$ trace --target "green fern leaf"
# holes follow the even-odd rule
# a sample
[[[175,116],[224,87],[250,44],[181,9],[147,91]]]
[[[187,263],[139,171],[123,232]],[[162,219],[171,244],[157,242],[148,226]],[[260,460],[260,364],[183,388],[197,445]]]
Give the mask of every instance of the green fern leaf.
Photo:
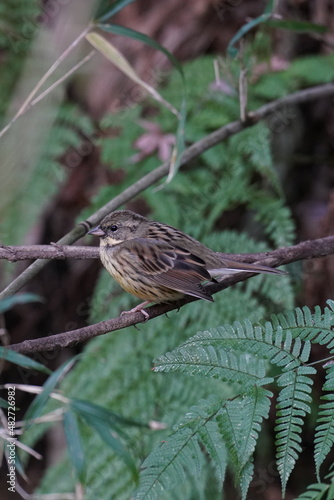
[[[250,483],[253,477],[254,471],[253,457],[251,457],[241,470],[239,474],[239,485],[241,493],[241,496],[242,500],[245,500],[246,498]]]
[[[160,498],[162,493],[166,491],[171,491],[177,487],[185,481],[190,473],[194,482],[199,478],[205,461],[205,457],[200,448],[198,439],[200,432],[217,414],[221,409],[222,405],[214,396],[205,401],[201,401],[198,407],[193,407],[184,420],[179,425],[173,434],[169,436],[167,440],[162,443],[147,457],[142,465],[141,470],[139,487],[134,498],[137,500],[154,500]],[[215,463],[219,462],[219,466],[223,471],[226,467],[226,462],[223,463],[224,457],[224,453],[219,453],[219,459],[216,455]],[[208,446],[208,440],[204,437],[204,441]],[[214,450],[210,444],[207,449]],[[211,430],[207,428],[208,433]]]
[[[199,429],[198,434],[200,440],[208,452],[213,463],[219,484],[223,484],[225,477],[227,462],[227,453],[225,445],[221,438],[218,426],[217,421],[211,420],[207,421],[206,425]]]
[[[330,393],[323,395],[321,399],[326,401],[320,405],[317,421],[317,425],[315,433],[315,449],[314,453],[317,477],[320,483],[320,467],[332,448],[334,443],[334,366],[332,365],[327,369],[326,381],[323,387],[323,391],[330,391]]]
[[[224,410],[217,417],[220,431],[227,448],[232,465],[235,471],[237,480],[241,487],[242,493],[242,499],[246,498],[247,492],[253,473],[253,466],[252,459],[263,419],[268,418],[270,403],[271,393],[260,387],[253,386],[246,394],[242,395],[241,399],[237,399],[227,402]]]
[[[310,403],[312,399],[310,395],[311,390],[311,386],[313,382],[308,376],[317,372],[313,367],[301,366],[291,371],[284,372],[278,379],[278,385],[283,387],[278,397],[277,410],[276,442],[277,450],[277,466],[280,474],[284,497],[287,481],[293,469],[298,456],[302,449],[300,445],[303,420],[310,411]]]
[[[263,224],[266,234],[271,237],[276,247],[290,245],[293,243],[295,236],[295,226],[291,212],[283,203],[281,199],[273,197],[263,193],[263,191],[256,191],[250,198],[249,206],[256,211],[256,220],[260,221]]]
[[[319,306],[315,306],[315,311],[312,315],[308,307],[297,308],[293,311],[270,316],[274,328],[280,326],[283,330],[290,331],[293,338],[309,342],[325,345],[330,349],[334,347],[333,333],[332,330],[334,323],[333,306],[332,301],[327,301],[329,307],[325,307],[323,312]]]
[[[329,493],[329,488],[330,488],[328,484],[318,483],[314,484],[312,484],[307,487],[307,490],[297,497],[296,500],[333,500],[333,493],[330,497],[329,494],[325,495],[327,493]]]
[[[288,327],[285,331],[281,325],[277,324],[274,330],[272,323],[267,322],[262,326],[253,326],[249,319],[242,322],[236,322],[231,325],[225,325],[217,328],[199,332],[181,345],[179,349],[192,347],[197,349],[204,346],[214,346],[222,352],[239,351],[256,355],[269,360],[274,365],[291,369],[308,360],[310,349],[310,342],[301,342],[300,338],[294,339]]]
[[[177,371],[192,375],[197,374],[211,377],[231,382],[237,382],[246,386],[250,384],[257,384],[263,381],[265,374],[265,366],[263,361],[247,354],[242,354],[238,357],[232,352],[217,349],[211,345],[194,348],[177,348],[172,352],[158,358],[155,362],[154,371],[162,371],[166,372],[173,371]]]

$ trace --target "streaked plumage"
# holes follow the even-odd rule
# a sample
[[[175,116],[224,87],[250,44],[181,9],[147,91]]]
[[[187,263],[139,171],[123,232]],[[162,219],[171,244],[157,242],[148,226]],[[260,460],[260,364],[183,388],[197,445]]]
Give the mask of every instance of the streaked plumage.
[[[223,259],[213,251],[190,236],[171,226],[159,222],[153,221],[127,210],[113,212],[104,218],[98,227],[91,230],[89,234],[100,236],[100,255],[102,263],[118,283],[128,292],[146,301],[133,310],[141,310],[147,318],[148,314],[141,309],[150,302],[167,302],[180,299],[185,295],[190,295],[210,301],[214,300],[202,284],[215,278],[238,272],[246,272],[263,273],[280,275],[285,273],[269,267],[259,265],[242,263],[228,259]]]

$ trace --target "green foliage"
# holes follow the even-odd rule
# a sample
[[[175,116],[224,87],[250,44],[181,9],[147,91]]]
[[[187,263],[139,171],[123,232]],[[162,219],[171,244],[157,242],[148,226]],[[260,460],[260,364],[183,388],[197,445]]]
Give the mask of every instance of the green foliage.
[[[327,367],[326,381],[323,387],[325,393],[322,397],[323,403],[320,404],[317,422],[317,431],[315,437],[315,450],[314,454],[315,458],[316,470],[319,483],[320,481],[320,468],[324,460],[332,448],[334,443],[334,369],[333,364]]]
[[[294,224],[289,210],[284,204],[280,182],[275,168],[270,146],[272,133],[268,125],[261,123],[234,136],[229,140],[210,149],[192,162],[192,168],[178,172],[176,180],[159,192],[149,191],[143,196],[149,203],[156,218],[181,227],[186,231],[189,224],[193,219],[204,226],[194,236],[201,237],[212,230],[224,211],[240,209],[252,215],[250,222],[263,238],[265,231],[269,241],[278,246],[292,243],[294,236]],[[236,96],[228,96],[214,89],[213,58],[207,57],[186,64],[184,70],[187,82],[196,81],[196,85],[189,85],[187,96],[187,121],[185,131],[185,141],[192,142],[203,137],[217,128],[238,118],[239,114],[239,104]],[[135,153],[134,142],[142,133],[139,123],[143,105],[133,106],[130,101],[128,108],[117,114],[104,118],[101,127],[112,127],[115,133],[111,137],[101,140],[102,158],[104,163],[112,165],[113,169],[121,168],[126,171],[127,177],[121,184],[106,187],[97,195],[90,210],[94,210],[116,195],[121,189],[130,185],[152,169],[156,162],[155,154],[145,157],[138,163],[133,164],[132,159]],[[183,91],[182,82],[178,74],[173,72],[168,83],[160,92],[165,99],[177,106]],[[175,121],[168,111],[161,107],[155,119],[163,134],[175,133]],[[79,218],[85,218],[90,211],[86,210]]]
[[[40,363],[28,357],[6,348],[0,345],[0,359],[8,361],[12,363],[16,364],[21,367],[37,370],[48,374],[51,372],[47,367]]]
[[[200,486],[202,468],[205,463],[202,446],[208,453],[214,464],[219,481],[224,480],[227,463],[227,457],[225,447],[219,438],[219,431],[216,419],[224,407],[218,399],[212,396],[206,400],[199,401],[198,406],[191,408],[184,419],[177,426],[166,442],[162,442],[149,456],[142,465],[141,483],[135,497],[137,500],[147,498],[158,499],[167,491],[172,490],[187,480],[189,468],[194,470],[194,480],[198,490]]]
[[[20,293],[22,294],[18,294],[8,297],[5,299],[0,300],[0,313],[3,313],[9,310],[13,307],[18,304],[20,304],[39,301],[39,302],[43,302],[43,298],[35,294],[29,293]]]
[[[296,498],[296,500],[334,500],[334,492],[333,475],[332,471],[327,477],[328,483],[320,482],[313,484],[309,485],[306,491]]]
[[[310,396],[312,381],[306,376],[317,373],[313,367],[305,366],[300,366],[292,372],[291,370],[282,374],[277,381],[278,385],[283,388],[279,395],[277,406],[277,421],[276,432],[277,437],[276,441],[277,451],[277,465],[282,481],[283,497],[285,493],[287,481],[302,450],[301,444],[301,432],[306,414],[310,412],[310,404],[313,398]]]
[[[78,393],[87,401],[91,401],[130,419],[139,419],[147,427],[127,430],[127,443],[137,467],[142,467],[137,498],[202,499],[211,486],[215,492],[213,498],[221,498],[220,489],[228,463],[245,498],[253,473],[253,456],[262,423],[267,418],[271,395],[263,385],[269,385],[273,391],[273,377],[280,372],[275,388],[278,393],[277,420],[277,460],[284,487],[299,455],[301,432],[309,409],[312,368],[307,368],[311,343],[329,344],[332,325],[330,308],[312,313],[307,309],[272,316],[271,321],[261,323],[261,318],[293,307],[293,291],[289,278],[259,276],[214,296],[216,304],[190,304],[178,313],[172,313],[171,319],[161,317],[140,327],[140,332],[128,329],[95,339],[86,347],[83,357],[63,383],[62,390],[71,399]],[[181,228],[215,249],[228,252],[263,251],[293,242],[294,226],[290,212],[285,205],[270,146],[272,134],[269,124],[258,124],[209,150],[192,162],[191,167],[179,171],[174,181],[157,193],[149,189],[142,197],[151,210],[152,217]],[[144,105],[134,106],[130,106],[121,113],[107,117],[100,124],[102,129],[111,127],[113,133],[99,140],[103,162],[115,170],[121,168],[127,175],[119,184],[104,187],[93,201],[93,206],[80,215],[82,219],[156,166],[157,160],[153,154],[133,164],[134,142],[143,133],[139,121]],[[208,57],[185,64],[186,81],[197,81],[188,88],[186,140],[191,142],[201,138],[216,128],[238,118],[239,107],[237,98],[212,89],[214,79],[212,58]],[[112,449],[102,446],[93,433],[83,428],[82,444],[89,467],[86,472],[87,500],[95,497],[126,499],[133,495],[135,483],[126,463]],[[121,291],[103,270],[91,304],[91,321],[101,321],[135,305],[135,299]],[[250,109],[265,101],[276,76],[280,81],[280,95],[288,93],[292,85],[298,86],[300,69],[295,69],[295,78],[290,75],[296,63],[292,63],[288,70],[275,75],[265,84],[262,78],[250,88]],[[73,490],[72,479],[66,475],[69,459],[65,459],[45,475],[40,492]],[[319,468],[332,446],[331,423],[325,405],[320,412],[316,431]],[[176,106],[183,88],[178,75],[172,74],[161,94]],[[241,210],[243,232],[218,230],[224,223],[223,212]],[[175,120],[162,108],[155,118],[163,133],[174,133]],[[166,424],[168,429],[149,430],[151,420]],[[155,357],[162,361],[152,374],[151,361]],[[201,332],[189,340],[193,331]]]
[[[306,87],[332,81],[334,76],[334,54],[329,54],[325,56],[320,55],[303,57],[291,63],[288,69],[284,71],[268,73],[264,74],[252,89],[254,97],[258,97],[268,99],[275,99],[283,96],[295,91],[302,87]]]
[[[79,362],[61,384],[61,395],[68,399],[64,421],[70,454],[45,474],[39,489],[41,493],[73,491],[75,479],[84,482],[86,499],[127,500],[135,494],[137,471],[141,469],[139,486],[135,498],[148,500],[158,498],[190,500],[219,499],[228,466],[245,499],[254,471],[253,460],[263,421],[267,419],[273,394],[265,386],[278,393],[276,439],[278,467],[284,489],[300,453],[302,429],[311,407],[311,377],[317,370],[308,366],[311,344],[325,345],[332,354],[333,302],[324,310],[297,309],[289,313],[276,313],[294,307],[294,293],[289,278],[259,276],[216,295],[214,304],[193,303],[168,317],[161,317],[142,325],[139,332],[131,328],[96,338],[87,345]],[[272,247],[291,244],[294,239],[294,224],[289,209],[285,206],[279,177],[271,151],[271,123],[261,123],[210,149],[177,174],[172,183],[157,193],[151,189],[142,196],[153,217],[181,228],[215,249],[229,252],[266,251]],[[188,82],[186,140],[191,143],[239,117],[237,86],[238,65],[232,61],[227,67],[227,76],[231,89],[229,95],[215,88],[212,56],[186,63],[184,70]],[[146,110],[145,104],[135,105],[130,96],[125,111],[103,118],[99,142],[103,162],[115,171],[121,168],[127,176],[118,184],[104,187],[79,219],[84,218],[157,165],[156,155],[151,155],[136,163],[134,142],[143,132],[138,120]],[[90,139],[93,129],[89,120],[77,108],[63,107],[41,159],[29,181],[27,197],[13,217],[20,222],[12,233],[12,218],[7,219],[11,243],[20,240],[28,224],[22,213],[32,220],[30,201],[42,193],[46,201],[65,177],[58,158],[82,143],[82,132]],[[263,76],[249,88],[249,109],[303,86],[332,79],[331,56],[317,57],[292,62],[288,70]],[[91,303],[91,321],[101,321],[131,307],[136,303],[133,297],[123,293],[103,270]],[[315,459],[317,474],[333,446],[333,373],[329,366],[315,432],[316,440]],[[182,81],[174,71],[162,91],[163,97],[177,106],[183,92]],[[175,133],[175,118],[163,108],[151,113],[163,134]],[[54,385],[50,385],[32,407],[35,416],[41,412],[41,401],[45,412],[52,410],[52,404],[44,405]],[[238,213],[238,232],[225,230],[225,212]],[[39,430],[29,428],[24,439],[31,444],[49,427],[45,425]],[[329,485],[320,485],[318,492],[328,492]],[[75,477],[68,473],[71,461],[75,469]],[[305,495],[318,489],[313,485]],[[253,62],[246,61],[251,73]],[[152,359],[158,359],[152,371]]]
[[[86,474],[86,466],[81,435],[84,431],[83,423],[100,437],[103,443],[110,447],[118,457],[122,459],[131,473],[132,480],[137,484],[138,478],[138,472],[136,464],[133,458],[122,441],[129,438],[123,428],[133,426],[139,428],[147,427],[140,422],[128,419],[91,402],[75,398],[67,398],[55,393],[56,386],[73,365],[80,355],[68,360],[50,375],[28,409],[25,414],[25,428],[30,439],[29,432],[30,426],[43,414],[47,414],[49,424],[39,431],[41,436],[49,426],[52,419],[52,413],[55,409],[55,405],[51,403],[49,397],[62,402],[61,412],[57,409],[56,413],[62,415],[63,427],[70,458],[73,465],[77,481],[85,484]],[[17,363],[21,366],[38,369],[50,373],[44,366],[19,354],[8,351],[10,355],[3,358]],[[33,440],[39,434],[34,433]],[[6,403],[3,399],[2,406]]]
[[[159,325],[148,323],[144,332],[121,332],[117,335],[95,339],[88,347],[82,359],[64,382],[63,389],[68,394],[85,391],[87,399],[101,400],[105,406],[121,408],[124,416],[140,415],[143,422],[156,419],[170,425],[176,423],[172,433],[158,430],[158,436],[150,430],[132,428],[128,433],[128,443],[137,443],[132,450],[139,462],[145,459],[141,466],[140,483],[135,498],[142,499],[171,498],[176,487],[175,498],[201,498],[203,476],[209,481],[223,481],[227,464],[231,467],[244,499],[253,475],[253,458],[263,420],[267,418],[273,394],[262,386],[275,383],[278,390],[276,439],[278,468],[284,488],[301,450],[301,431],[312,400],[311,377],[317,370],[309,365],[310,343],[325,344],[332,350],[332,329],[334,325],[334,302],[330,301],[323,312],[318,307],[313,314],[307,307],[271,317],[271,321],[253,324],[247,320],[217,328],[209,328],[200,332],[169,353],[160,356],[155,363],[154,372],[164,372],[163,379],[157,374],[149,376],[149,357],[146,353],[158,350],[164,353],[180,333],[167,329],[172,323],[166,318],[159,318]],[[94,455],[101,452],[101,444],[97,448],[93,436],[83,435],[87,460],[92,460],[87,474],[88,498],[110,489],[110,498],[127,498],[134,487],[131,477],[124,468],[120,482],[120,463],[113,454],[103,451],[103,464]],[[323,406],[320,410],[316,430],[316,462],[318,468],[333,447],[330,412]],[[47,476],[45,486],[41,491],[49,491],[47,483],[65,472],[67,465],[65,461]],[[93,313],[100,315],[109,299],[105,294],[100,296]],[[323,389],[332,402],[332,368]],[[129,307],[127,296],[113,296],[119,305]],[[97,358],[101,367],[100,377],[91,379],[91,374],[97,370]],[[270,377],[270,365],[281,372],[278,378]],[[208,460],[212,461],[215,480],[208,472]],[[189,481],[192,486],[187,495],[184,484]],[[115,467],[117,472],[110,475],[109,466]],[[123,377],[122,386],[113,382]],[[187,406],[192,399],[194,406],[188,411]],[[67,481],[64,491],[72,486]],[[164,337],[155,334],[164,331]],[[97,479],[97,467],[101,468]],[[125,361],[128,368],[124,370]]]
[[[277,424],[276,428],[277,466],[281,477],[284,495],[286,484],[301,451],[301,432],[306,415],[310,411],[312,381],[309,376],[316,374],[316,368],[304,365],[309,361],[310,349],[310,339],[315,343],[324,343],[324,335],[327,335],[327,347],[331,348],[332,340],[327,333],[334,325],[334,302],[330,300],[323,314],[317,309],[313,315],[306,307],[285,315],[273,316],[272,321],[260,326],[254,326],[247,321],[201,332],[170,353],[159,358],[155,363],[155,371],[169,372],[173,371],[206,377],[222,378],[227,381],[240,383],[242,390],[241,399],[228,400],[222,401],[218,413],[216,408],[205,415],[206,420],[217,419],[223,445],[227,451],[229,459],[242,493],[242,498],[246,498],[253,471],[253,455],[261,426],[262,420],[268,417],[271,394],[258,385],[271,383],[273,379],[266,379],[264,367],[261,363],[261,358],[268,359],[270,363],[280,368],[282,373],[277,380],[277,386],[281,388],[277,402]],[[172,434],[171,450],[169,449],[169,437],[166,446],[153,451],[143,464],[142,481],[136,498],[157,498],[148,487],[148,483],[156,488],[158,483],[162,489],[166,483],[175,487],[182,478],[179,473],[174,473],[180,469],[196,474],[193,463],[194,455],[185,462],[185,457],[173,443],[182,436]],[[316,430],[316,446],[315,455],[318,468],[333,446],[333,437],[331,412],[332,408],[320,408],[318,423]],[[170,457],[170,451],[174,450],[172,471],[166,466],[165,459]],[[333,391],[332,379],[328,376],[324,387],[324,391]],[[250,364],[257,364],[259,369],[249,368]],[[249,376],[245,381],[245,371]],[[250,358],[245,362],[246,355]]]
[[[217,416],[218,424],[222,439],[226,446],[230,460],[235,476],[235,481],[239,485],[243,498],[245,498],[253,475],[253,456],[261,426],[262,420],[268,418],[270,406],[270,398],[272,394],[261,387],[253,386],[238,399],[226,402],[225,411]]]

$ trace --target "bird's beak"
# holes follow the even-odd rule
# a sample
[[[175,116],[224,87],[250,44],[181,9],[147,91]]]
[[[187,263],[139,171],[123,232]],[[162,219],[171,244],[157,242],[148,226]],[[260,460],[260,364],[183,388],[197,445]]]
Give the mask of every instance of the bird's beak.
[[[106,233],[98,226],[88,231],[87,235],[88,234],[96,236],[100,236],[101,237],[105,235]]]

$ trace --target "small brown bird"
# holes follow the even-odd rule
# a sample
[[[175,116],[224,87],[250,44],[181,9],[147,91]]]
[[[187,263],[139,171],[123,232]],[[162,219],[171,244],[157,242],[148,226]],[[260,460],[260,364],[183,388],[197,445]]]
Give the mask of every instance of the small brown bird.
[[[206,281],[213,281],[219,277],[241,272],[249,272],[282,275],[287,273],[269,267],[253,264],[243,263],[223,258],[213,251],[190,236],[171,226],[158,222],[150,220],[129,210],[114,211],[104,218],[99,226],[91,230],[88,234],[100,236],[100,254],[101,260],[106,269],[121,286],[126,291],[145,301],[129,311],[123,313],[139,311],[148,319],[149,315],[143,308],[151,302],[158,303],[174,301],[189,295],[213,302],[212,296],[202,284]]]

